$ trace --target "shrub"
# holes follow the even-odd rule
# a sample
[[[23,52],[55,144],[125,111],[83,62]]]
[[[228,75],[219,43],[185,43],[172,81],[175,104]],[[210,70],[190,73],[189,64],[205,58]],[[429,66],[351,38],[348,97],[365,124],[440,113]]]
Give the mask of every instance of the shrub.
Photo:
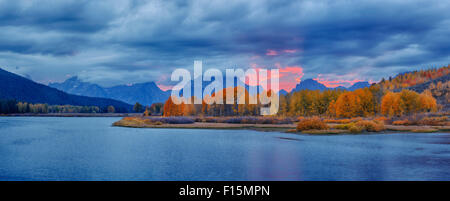
[[[413,125],[413,123],[406,119],[404,120],[397,120],[392,122],[392,125]]]
[[[355,124],[353,123],[349,123],[347,124],[343,124],[335,125],[334,128],[336,129],[349,130],[350,128],[351,127]]]
[[[327,119],[323,121],[326,123],[334,123],[343,124],[347,124],[351,122],[351,119]]]
[[[352,133],[360,133],[365,129],[354,124],[352,124],[349,128],[348,130]]]
[[[306,118],[302,116],[299,116],[297,119],[298,122],[305,120]]]
[[[333,123],[344,124],[348,124],[354,122],[360,121],[363,119],[360,117],[354,117],[356,118],[344,119],[327,119],[323,121],[326,123]]]
[[[357,127],[359,127],[366,131],[371,132],[379,132],[385,130],[384,123],[379,121],[361,120],[363,121],[356,122],[355,125]]]
[[[348,130],[352,133],[360,133],[364,131],[371,132],[379,132],[385,130],[384,124],[382,121],[372,120],[361,120],[361,121],[349,123],[347,124],[338,125],[334,126],[335,129],[339,129]]]
[[[328,127],[326,123],[322,120],[320,118],[314,117],[312,118],[304,119],[297,123],[297,131],[310,130],[323,130],[328,129]]]
[[[390,119],[386,117],[382,116],[374,118],[374,120],[382,122],[386,122],[391,120]]]

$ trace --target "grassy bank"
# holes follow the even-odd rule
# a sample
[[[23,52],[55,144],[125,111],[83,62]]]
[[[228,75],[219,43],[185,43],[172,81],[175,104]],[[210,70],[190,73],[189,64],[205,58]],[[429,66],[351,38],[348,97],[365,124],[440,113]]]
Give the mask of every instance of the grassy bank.
[[[381,133],[404,132],[418,132],[422,133],[439,132],[450,132],[450,126],[415,126],[393,125],[382,125],[377,125],[373,126],[370,122],[366,121],[359,123],[354,124],[363,128],[355,128],[360,132],[354,132],[352,129],[354,125],[341,124],[337,123],[327,123],[318,127],[311,126],[311,129],[298,130],[299,122],[285,123],[239,123],[229,123],[196,121],[196,118],[180,117],[172,117],[166,118],[160,117],[154,118],[132,117],[124,117],[124,118],[114,123],[113,126],[139,128],[167,128],[200,129],[248,129],[262,131],[275,131],[293,133],[318,134],[337,134],[360,133]],[[315,122],[310,122],[310,124],[314,124]]]
[[[163,123],[161,120],[165,118],[155,118],[149,119],[137,117],[126,117],[114,123],[113,122],[113,126],[127,127],[140,128],[173,128],[196,129],[250,129],[264,131],[286,131],[295,128],[296,124],[267,124],[233,123],[225,123],[203,122],[196,122],[192,120],[192,122],[181,123],[179,122],[187,121],[183,118],[181,119],[175,118],[167,118],[168,122]]]

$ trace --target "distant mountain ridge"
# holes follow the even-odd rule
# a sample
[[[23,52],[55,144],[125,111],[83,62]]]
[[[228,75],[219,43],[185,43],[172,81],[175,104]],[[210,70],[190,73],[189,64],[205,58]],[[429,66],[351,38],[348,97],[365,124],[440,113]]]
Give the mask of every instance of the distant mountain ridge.
[[[50,105],[65,105],[88,106],[97,106],[101,108],[105,108],[109,106],[114,106],[117,112],[130,112],[133,106],[120,101],[104,98],[97,98],[75,95],[70,94],[35,82],[26,78],[4,70],[0,68],[0,99],[13,99],[24,102],[33,103],[46,103]]]
[[[144,105],[150,105],[159,102],[164,103],[171,95],[171,90],[163,91],[153,82],[138,83],[131,85],[121,85],[110,87],[103,87],[99,85],[82,81],[76,76],[74,76],[61,83],[50,83],[49,86],[63,91],[68,93],[92,97],[99,97],[115,99],[131,104],[138,102]],[[250,86],[235,78],[235,86],[243,86],[247,90],[257,92],[251,95],[262,92],[264,89],[260,86]],[[202,95],[205,88],[214,81],[214,77],[211,81],[202,81]],[[191,96],[194,96],[194,80],[191,80]],[[226,78],[223,76],[223,87],[226,87]]]
[[[353,91],[357,89],[368,87],[370,86],[370,83],[366,81],[361,82],[357,82],[355,83],[351,86],[347,88],[342,86],[339,86],[335,88],[331,88],[327,87],[323,84],[322,84],[317,81],[313,79],[306,79],[297,84],[296,86],[292,91],[292,92],[304,90],[318,90],[322,91],[332,89],[339,89]]]
[[[125,102],[129,104],[133,104],[137,102],[144,105],[150,105],[154,103],[161,102],[165,102],[172,92],[168,91],[164,91],[159,88],[154,82],[149,82],[141,83],[130,85],[119,85],[111,87],[103,87],[96,84],[81,81],[78,77],[74,76],[61,83],[50,83],[49,86],[53,87],[71,94],[82,95],[92,97],[98,97],[109,98],[119,100]]]
[[[263,87],[259,85],[255,86],[246,84],[242,81],[236,77],[235,77],[233,81],[234,81],[234,84],[233,84],[235,87],[238,86],[244,87],[251,95],[255,95],[264,91],[264,89]],[[202,80],[202,93],[208,85],[209,85],[216,80],[215,79],[213,76],[213,79],[210,81],[206,81]],[[228,88],[226,81],[226,76],[222,77],[222,89],[224,88]],[[194,80],[191,80],[190,85],[191,83],[191,96],[194,96]]]
[[[73,94],[94,97],[101,97],[115,99],[131,104],[138,102],[145,105],[150,105],[153,103],[160,102],[164,103],[171,95],[171,91],[163,91],[153,82],[140,83],[131,85],[120,85],[106,88],[99,85],[81,81],[78,77],[74,76],[61,83],[50,83],[49,86]],[[361,88],[368,87],[371,85],[367,82],[357,82],[348,88],[341,86],[334,88],[329,88],[313,79],[307,79],[298,83],[292,91],[309,90],[319,90],[321,91],[331,89],[340,89],[352,91]],[[260,86],[250,86],[235,78],[235,86],[243,86],[248,90],[253,88],[256,93],[261,93],[264,89]],[[213,81],[202,81],[202,92],[204,91],[205,87],[214,82]],[[191,96],[194,96],[194,80],[191,80]],[[279,93],[285,95],[289,92],[282,89]],[[223,86],[226,87],[226,79],[224,76],[223,81]]]

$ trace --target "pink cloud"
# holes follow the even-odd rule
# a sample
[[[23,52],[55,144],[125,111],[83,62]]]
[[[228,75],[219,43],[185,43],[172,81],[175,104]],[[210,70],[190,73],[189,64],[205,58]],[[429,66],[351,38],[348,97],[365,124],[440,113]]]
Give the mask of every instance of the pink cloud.
[[[155,82],[158,87],[162,90],[164,91],[171,90],[173,87],[173,85],[170,85],[162,84],[167,81],[169,77],[170,76],[166,74],[162,74],[161,76],[160,74],[159,80]]]
[[[296,84],[300,82],[302,77],[304,76],[303,69],[302,67],[298,66],[286,66],[283,68],[279,68],[280,76],[280,89],[283,89],[287,91],[291,91],[294,87],[295,89]]]
[[[160,83],[156,85],[160,88],[160,89],[164,91],[170,90],[174,87],[172,85],[168,85],[160,84]]]
[[[267,56],[274,56],[278,55],[278,52],[274,50],[268,49],[266,53]]]
[[[295,53],[299,50],[297,49],[286,49],[282,51],[285,53]]]
[[[284,66],[284,67],[279,63],[275,63],[275,67],[279,69],[279,90],[283,89],[287,91],[291,91],[296,85],[300,81],[304,74],[303,72],[303,68],[299,66]],[[254,63],[250,64],[250,66],[256,70],[258,73],[258,71],[263,68]],[[255,80],[250,83],[246,83],[249,84],[253,86],[257,84]],[[271,77],[269,73],[267,79],[271,79]]]
[[[327,87],[334,88],[340,86],[349,87],[355,83],[358,82],[365,81],[357,78],[354,78],[358,76],[358,75],[354,73],[350,73],[350,74],[341,75],[329,74],[320,74],[317,76],[319,77],[312,79],[317,81],[322,84],[323,84]]]

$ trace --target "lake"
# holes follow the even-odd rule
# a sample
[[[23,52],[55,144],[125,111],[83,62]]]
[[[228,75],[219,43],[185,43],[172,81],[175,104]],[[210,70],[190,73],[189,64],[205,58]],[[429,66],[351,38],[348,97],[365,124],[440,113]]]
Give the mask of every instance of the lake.
[[[111,127],[112,123],[120,119],[113,117],[0,117],[0,180],[450,180],[450,133],[432,133],[422,134],[416,133],[313,136],[246,130],[180,129],[150,129]]]

